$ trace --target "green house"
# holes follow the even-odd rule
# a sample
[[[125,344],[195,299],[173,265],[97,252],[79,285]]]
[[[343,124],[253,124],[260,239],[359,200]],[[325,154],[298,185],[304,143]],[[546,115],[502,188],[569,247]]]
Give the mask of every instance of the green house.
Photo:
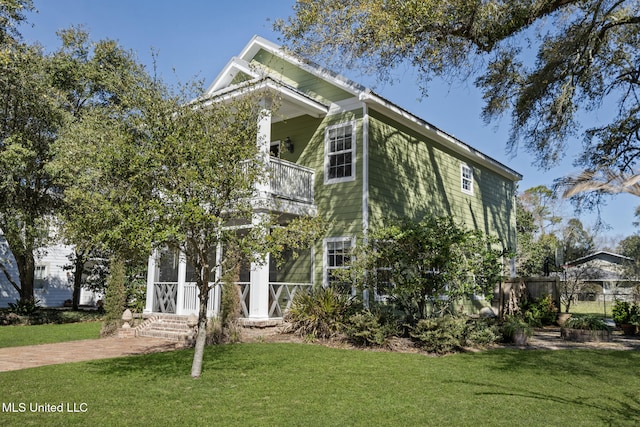
[[[273,263],[251,265],[241,272],[238,283],[244,319],[257,322],[281,318],[294,293],[305,287],[328,284],[333,269],[344,268],[344,261],[359,236],[388,218],[406,217],[420,219],[426,214],[449,215],[468,226],[499,237],[505,247],[516,249],[515,190],[520,174],[357,83],[291,54],[271,42],[255,36],[240,54],[229,62],[209,87],[205,96],[217,99],[236,96],[247,92],[276,94],[273,103],[264,103],[270,110],[260,124],[257,140],[261,150],[269,160],[270,182],[258,188],[258,197],[265,202],[256,205],[255,217],[275,212],[283,218],[309,214],[322,216],[331,223],[327,236],[304,255],[276,269]],[[163,253],[150,257],[145,313],[167,312],[182,315],[197,312],[197,289],[190,279],[190,268],[180,254]],[[213,288],[209,308],[212,316],[218,312],[221,290]]]

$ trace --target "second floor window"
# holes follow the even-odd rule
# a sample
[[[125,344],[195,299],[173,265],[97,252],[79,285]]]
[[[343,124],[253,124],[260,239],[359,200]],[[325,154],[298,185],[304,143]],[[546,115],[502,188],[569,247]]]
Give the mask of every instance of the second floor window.
[[[348,123],[328,127],[325,132],[325,183],[348,181],[355,179],[355,127],[353,123]]]
[[[473,195],[473,170],[465,164],[461,164],[461,190],[465,193]]]

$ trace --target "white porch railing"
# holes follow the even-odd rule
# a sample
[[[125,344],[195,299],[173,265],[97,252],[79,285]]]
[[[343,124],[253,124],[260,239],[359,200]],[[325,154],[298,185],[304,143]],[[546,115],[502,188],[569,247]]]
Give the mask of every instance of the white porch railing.
[[[160,313],[176,313],[176,302],[177,298],[178,282],[155,282],[154,287],[153,312]]]
[[[199,290],[196,285],[196,283],[191,282],[189,283],[185,283],[184,288],[184,297],[182,307],[182,312],[194,313],[198,313],[199,309]],[[215,287],[212,287],[209,291],[209,297],[207,306],[207,310],[209,313],[216,312],[217,306]]]
[[[154,301],[153,312],[182,314],[189,313],[198,313],[198,299],[199,291],[195,283],[185,283],[183,291],[184,295],[181,306],[177,308],[178,282],[155,282],[154,287]],[[290,307],[296,293],[305,289],[311,289],[312,283],[299,283],[271,282],[269,286],[269,318],[281,318]],[[250,282],[236,282],[240,302],[241,316],[245,318],[249,318],[250,308]],[[215,286],[210,291],[207,309],[209,313],[218,313],[218,302]]]
[[[296,293],[305,289],[310,289],[313,284],[307,283],[294,283],[277,282],[273,283],[269,283],[269,318],[276,318],[283,317],[284,313],[290,308],[293,299]]]
[[[271,192],[276,196],[299,202],[313,203],[314,197],[314,170],[282,159],[271,157],[269,163],[269,171]]]

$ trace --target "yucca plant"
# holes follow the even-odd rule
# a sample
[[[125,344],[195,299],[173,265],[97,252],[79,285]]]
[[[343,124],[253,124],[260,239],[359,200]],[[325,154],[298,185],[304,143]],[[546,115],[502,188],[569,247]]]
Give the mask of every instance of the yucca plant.
[[[348,316],[352,301],[349,296],[333,288],[316,287],[310,290],[296,293],[289,309],[284,318],[288,322],[287,331],[295,333],[310,339],[329,338],[338,334],[341,330],[345,320]]]

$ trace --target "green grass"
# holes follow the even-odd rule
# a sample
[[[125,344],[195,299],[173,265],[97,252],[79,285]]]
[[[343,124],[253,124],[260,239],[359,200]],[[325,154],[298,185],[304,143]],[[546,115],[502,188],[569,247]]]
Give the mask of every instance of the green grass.
[[[612,315],[611,311],[614,304],[614,301],[607,300],[606,304],[602,301],[578,301],[571,304],[570,311],[573,314],[586,314],[604,317],[606,307],[606,314],[609,319]]]
[[[203,375],[198,381],[189,378],[192,350],[52,366],[0,373],[0,387],[3,403],[25,404],[26,413],[1,413],[2,425],[100,425],[333,426],[495,426],[640,425],[640,353],[631,351],[541,351],[503,350],[438,357],[420,355],[334,349],[310,344],[273,344],[260,343],[207,347]],[[45,403],[86,408],[86,413],[30,413],[28,405]]]
[[[39,325],[23,326],[4,326],[0,327],[0,348],[51,343],[62,342],[76,340],[99,338],[101,322],[91,322],[56,324]]]

